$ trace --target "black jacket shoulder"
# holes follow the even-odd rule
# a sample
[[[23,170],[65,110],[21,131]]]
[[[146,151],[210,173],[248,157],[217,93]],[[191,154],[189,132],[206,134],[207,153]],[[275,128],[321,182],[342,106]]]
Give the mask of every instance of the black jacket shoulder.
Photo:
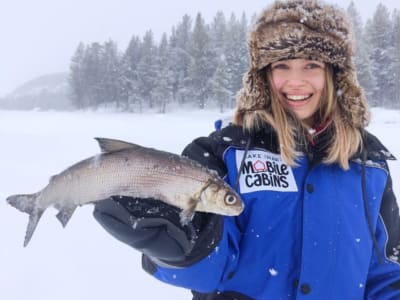
[[[213,170],[217,171],[221,177],[225,176],[227,171],[223,159],[224,153],[228,147],[245,148],[247,144],[250,147],[262,148],[277,153],[279,148],[276,135],[272,128],[267,126],[253,132],[246,131],[240,126],[231,124],[221,129],[215,131],[206,137],[199,137],[192,142],[183,150],[182,155],[186,156]]]
[[[365,130],[364,129],[363,136],[363,142],[365,149],[366,147],[367,155],[367,159],[376,160],[396,160],[396,159],[392,153],[387,149],[377,137],[371,133]]]
[[[387,170],[388,176],[385,188],[382,196],[382,200],[380,210],[380,215],[385,226],[387,236],[387,240],[385,252],[386,257],[396,262],[400,262],[399,252],[400,248],[400,216],[398,203],[392,187],[392,180],[387,162],[387,160],[397,160],[381,142],[376,136],[364,130],[363,139],[364,137],[364,145],[366,153],[366,159],[380,162],[383,167]]]

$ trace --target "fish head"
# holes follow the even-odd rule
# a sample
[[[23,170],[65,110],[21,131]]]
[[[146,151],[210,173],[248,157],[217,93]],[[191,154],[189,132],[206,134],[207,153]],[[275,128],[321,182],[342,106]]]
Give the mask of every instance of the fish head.
[[[196,207],[196,210],[206,212],[230,216],[237,216],[242,212],[244,208],[244,204],[240,197],[226,182],[219,178],[215,179],[210,179],[204,186],[200,195],[200,200]]]

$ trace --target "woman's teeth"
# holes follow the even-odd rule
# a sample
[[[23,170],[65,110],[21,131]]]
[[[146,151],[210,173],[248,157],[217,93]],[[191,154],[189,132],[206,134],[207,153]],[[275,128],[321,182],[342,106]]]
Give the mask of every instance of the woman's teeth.
[[[313,94],[305,95],[287,95],[286,93],[285,97],[289,100],[294,101],[302,101],[307,99],[311,97],[312,95]]]

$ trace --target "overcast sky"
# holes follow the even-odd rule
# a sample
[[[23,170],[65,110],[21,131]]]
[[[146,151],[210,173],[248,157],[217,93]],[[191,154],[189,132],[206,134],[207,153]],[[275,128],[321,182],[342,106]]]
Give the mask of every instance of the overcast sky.
[[[260,11],[272,1],[268,0],[118,0],[2,0],[0,11],[0,97],[5,95],[21,84],[38,76],[50,73],[68,71],[70,59],[80,41],[86,44],[94,42],[102,42],[111,39],[117,42],[120,50],[124,50],[133,35],[143,36],[145,30],[152,29],[157,38],[164,32],[169,34],[172,26],[177,24],[185,13],[194,17],[200,11],[208,23],[219,9],[224,11],[227,16],[234,11],[239,17],[243,11],[249,16]],[[371,17],[378,3],[382,3],[391,10],[395,8],[400,9],[400,4],[398,0],[354,0],[356,6],[362,16],[364,21]],[[349,5],[350,0],[329,1],[345,8]]]

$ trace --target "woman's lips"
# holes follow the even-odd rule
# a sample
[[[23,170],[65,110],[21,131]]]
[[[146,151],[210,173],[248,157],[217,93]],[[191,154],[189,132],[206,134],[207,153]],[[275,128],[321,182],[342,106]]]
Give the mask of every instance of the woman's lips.
[[[298,94],[294,94],[288,95],[290,94],[284,94],[285,98],[290,101],[297,101],[295,102],[303,101],[307,100],[312,97],[313,94],[301,94],[303,95]]]

